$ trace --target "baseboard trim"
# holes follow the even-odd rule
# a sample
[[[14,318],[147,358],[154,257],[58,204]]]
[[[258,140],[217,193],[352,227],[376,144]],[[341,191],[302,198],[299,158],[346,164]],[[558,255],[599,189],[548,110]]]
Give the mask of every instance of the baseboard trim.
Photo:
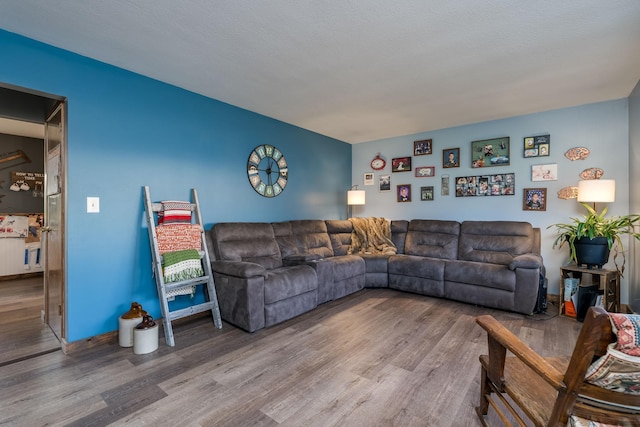
[[[64,354],[69,354],[84,350],[86,350],[102,344],[109,344],[117,342],[118,338],[118,331],[112,331],[101,335],[95,336],[81,340],[71,342],[67,342],[65,339],[61,340],[62,350]]]
[[[118,330],[76,341],[68,342],[63,338],[61,341],[62,350],[64,354],[68,354],[92,348],[99,345],[108,344],[118,344]],[[174,327],[181,324],[190,322],[203,317],[212,317],[211,311],[207,312],[198,313],[175,320],[171,323]],[[155,319],[153,320],[159,324],[159,339],[164,340],[164,334],[162,318]]]

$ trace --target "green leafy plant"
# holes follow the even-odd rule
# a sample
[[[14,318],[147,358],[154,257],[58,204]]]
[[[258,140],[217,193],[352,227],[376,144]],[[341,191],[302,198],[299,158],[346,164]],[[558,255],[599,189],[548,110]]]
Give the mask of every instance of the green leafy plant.
[[[640,233],[635,231],[635,227],[640,221],[640,215],[633,214],[622,216],[614,216],[609,218],[605,218],[608,209],[605,207],[600,214],[587,203],[580,203],[587,209],[588,213],[581,218],[571,218],[572,222],[565,224],[554,224],[546,228],[556,227],[556,237],[553,244],[553,248],[561,248],[565,243],[569,245],[570,251],[570,259],[577,263],[575,244],[576,240],[586,237],[593,239],[597,237],[602,237],[606,238],[609,249],[614,251],[614,265],[622,278],[626,262],[626,257],[624,253],[624,246],[620,236],[628,235],[640,240]],[[618,255],[622,255],[622,263],[619,267],[618,260]]]

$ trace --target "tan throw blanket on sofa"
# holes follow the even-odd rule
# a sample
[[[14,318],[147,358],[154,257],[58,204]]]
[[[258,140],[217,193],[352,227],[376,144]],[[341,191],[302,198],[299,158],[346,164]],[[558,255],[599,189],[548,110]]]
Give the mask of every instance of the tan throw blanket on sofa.
[[[371,253],[369,254],[396,254],[396,248],[391,238],[390,222],[384,218],[367,217],[369,218],[350,218],[353,228],[351,239],[351,245],[347,254]]]

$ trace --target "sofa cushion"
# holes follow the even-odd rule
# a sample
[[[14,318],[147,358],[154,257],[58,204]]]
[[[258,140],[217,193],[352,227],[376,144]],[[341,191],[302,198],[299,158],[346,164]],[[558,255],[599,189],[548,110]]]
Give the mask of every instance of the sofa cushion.
[[[444,259],[456,259],[458,250],[458,240],[460,229],[460,224],[455,221],[425,220],[412,220],[409,224],[405,245],[405,254],[419,256]]]
[[[305,253],[317,254],[323,257],[330,257],[335,255],[329,237],[325,221],[321,220],[294,220],[290,221],[293,235],[300,252]]]
[[[294,238],[290,222],[286,221],[287,222],[280,222],[271,224],[273,228],[275,237],[281,253],[282,258],[288,258],[300,254]]]
[[[341,256],[336,256],[329,259],[329,260],[333,265],[334,275],[333,280],[336,282],[356,276],[364,276],[366,269],[365,261],[360,256],[352,255],[345,255]]]
[[[391,229],[391,238],[396,248],[396,254],[404,254],[406,236],[408,229],[409,221],[403,220],[392,220],[390,225]]]
[[[273,229],[270,223],[217,223],[211,229],[213,245],[216,259],[226,261],[244,261],[258,264],[267,269],[277,268],[282,266],[281,255],[280,250],[276,241]]]
[[[510,221],[466,221],[461,224],[459,241],[458,258],[462,260],[496,264],[509,266],[515,256],[534,252],[533,243],[534,245],[533,228],[530,223]]]
[[[516,278],[516,273],[504,265],[487,263],[455,260],[451,260],[446,263],[444,274],[445,281],[461,283],[499,289],[511,292],[515,292]]]
[[[265,304],[270,304],[279,301],[317,289],[317,277],[315,272],[312,267],[305,265],[283,267],[267,271],[264,284],[265,293],[264,300]]]
[[[325,221],[333,251],[335,256],[346,255],[349,249],[351,242],[351,236],[353,227],[351,222],[348,220],[329,220]]]

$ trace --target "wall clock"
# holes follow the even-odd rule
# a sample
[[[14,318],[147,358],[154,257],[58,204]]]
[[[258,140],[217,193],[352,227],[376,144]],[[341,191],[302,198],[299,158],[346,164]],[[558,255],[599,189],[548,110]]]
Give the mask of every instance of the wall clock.
[[[264,144],[256,147],[251,153],[248,160],[247,169],[248,178],[255,191],[262,196],[267,197],[276,197],[283,191],[287,184],[288,178],[288,167],[284,156],[281,151],[271,145]]]
[[[381,157],[380,158],[380,153],[377,153],[375,157],[371,162],[370,165],[372,169],[376,170],[380,170],[384,169],[386,165],[386,161]]]

